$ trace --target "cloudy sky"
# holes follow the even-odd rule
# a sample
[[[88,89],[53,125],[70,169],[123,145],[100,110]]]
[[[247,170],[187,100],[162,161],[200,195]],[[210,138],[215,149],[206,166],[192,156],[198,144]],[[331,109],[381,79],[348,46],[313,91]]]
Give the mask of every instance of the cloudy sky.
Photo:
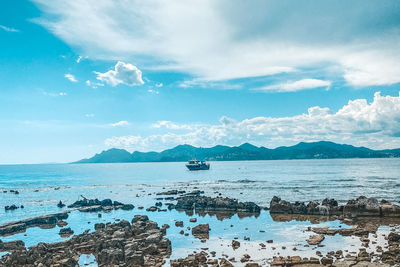
[[[400,1],[367,1],[294,1],[276,0],[272,1],[200,0],[177,1],[149,0],[74,0],[33,0],[28,1],[5,1],[0,11],[0,163],[67,162],[90,156],[105,149],[116,147],[144,151],[158,151],[183,143],[208,147],[218,144],[237,145],[246,142],[271,148],[283,145],[292,145],[300,141],[326,140],[375,148],[400,148]]]

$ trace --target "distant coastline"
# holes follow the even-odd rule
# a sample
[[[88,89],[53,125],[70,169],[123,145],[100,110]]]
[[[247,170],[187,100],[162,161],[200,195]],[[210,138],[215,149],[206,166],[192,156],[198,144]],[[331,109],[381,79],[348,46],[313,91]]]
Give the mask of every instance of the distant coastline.
[[[189,145],[179,145],[173,148],[165,150],[161,152],[142,152],[136,151],[131,153],[123,149],[112,148],[104,151],[89,158],[80,160],[72,163],[113,163],[148,162],[183,162],[195,157],[200,160],[217,161],[257,160],[277,160],[300,159],[324,159],[347,158],[395,158],[400,157],[400,148],[396,149],[375,150],[364,147],[357,147],[345,144],[339,144],[327,141],[320,141],[318,142],[301,142],[293,146],[284,146],[271,149],[264,147],[258,147],[248,143],[232,147],[219,145],[208,148],[196,147]]]

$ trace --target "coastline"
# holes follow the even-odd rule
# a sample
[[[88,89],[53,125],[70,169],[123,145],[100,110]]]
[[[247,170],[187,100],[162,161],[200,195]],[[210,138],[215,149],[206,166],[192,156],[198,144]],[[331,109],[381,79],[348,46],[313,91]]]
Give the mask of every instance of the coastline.
[[[66,235],[67,241],[34,246],[27,250],[24,243],[12,241],[0,243],[0,250],[9,252],[0,261],[0,266],[10,264],[14,266],[35,266],[34,259],[45,262],[52,258],[51,264],[62,266],[75,266],[82,254],[93,255],[99,266],[109,266],[115,264],[122,266],[204,266],[252,266],[362,266],[392,266],[400,263],[400,214],[397,205],[384,201],[378,202],[376,199],[361,197],[356,200],[349,200],[346,205],[340,206],[332,199],[322,200],[323,205],[351,211],[341,214],[327,214],[324,209],[315,209],[310,212],[298,208],[301,202],[290,203],[277,197],[272,198],[270,207],[261,207],[251,202],[243,202],[225,197],[206,197],[202,191],[187,192],[172,189],[155,194],[156,205],[145,208],[147,212],[163,214],[176,210],[183,216],[184,220],[173,220],[169,225],[165,224],[158,230],[166,236],[160,254],[155,250],[146,256],[146,250],[139,256],[127,256],[124,247],[134,241],[125,241],[121,251],[114,247],[95,248],[87,243],[89,239],[94,244],[99,240],[120,240],[116,233],[135,228],[138,220],[148,221],[148,215],[135,215],[131,224],[122,218],[113,223],[94,223],[94,231],[89,229],[78,235]],[[297,244],[290,249],[290,245],[272,239],[262,241],[254,240],[249,236],[222,241],[220,248],[214,245],[215,240],[225,235],[219,232],[213,233],[208,224],[199,223],[200,219],[215,218],[221,223],[233,217],[258,220],[260,215],[271,217],[276,223],[299,222],[306,222],[310,225],[302,229],[303,245]],[[122,210],[123,205],[131,205],[108,200],[96,200],[81,200],[69,205],[69,209],[63,213],[25,220],[29,227],[40,227],[43,232],[50,228],[68,229],[68,214],[83,214],[92,213],[100,219],[103,215],[111,212],[117,207]],[[174,248],[167,233],[171,227],[176,229],[183,238],[199,239],[202,247],[196,249],[194,254],[174,256]],[[329,238],[359,239],[359,243],[352,252],[347,249],[323,252],[315,249],[329,250]],[[9,225],[0,226],[0,234],[9,236],[26,232],[27,228],[23,229],[15,228],[15,231],[4,234],[4,229],[14,229]],[[63,256],[51,257],[57,254],[51,247],[72,252]],[[389,207],[386,214],[377,214],[375,210],[381,210],[382,206]],[[337,226],[319,227],[321,223],[325,223],[330,221]],[[137,235],[125,234],[123,238],[129,237],[143,240]],[[268,233],[269,229],[265,226],[258,233]],[[134,209],[130,206],[122,212],[128,213]],[[145,211],[140,207],[134,207],[139,213]],[[155,227],[161,223],[149,221]],[[12,224],[19,226],[23,222],[19,221]],[[151,244],[145,243],[140,250]],[[152,234],[151,230],[147,235],[147,240]],[[21,258],[26,260],[24,264],[20,263]],[[80,240],[86,240],[84,246]],[[357,209],[349,209],[355,205]]]

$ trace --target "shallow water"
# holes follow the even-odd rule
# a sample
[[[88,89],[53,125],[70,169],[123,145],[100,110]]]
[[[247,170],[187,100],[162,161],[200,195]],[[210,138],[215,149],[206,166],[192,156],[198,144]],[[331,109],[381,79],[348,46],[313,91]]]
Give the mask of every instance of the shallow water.
[[[268,212],[264,211],[258,216],[240,218],[236,215],[220,221],[216,216],[204,215],[193,215],[198,219],[197,223],[189,223],[189,216],[182,212],[173,211],[163,212],[148,212],[136,208],[140,206],[148,207],[154,205],[157,192],[178,189],[189,191],[197,188],[204,190],[206,195],[214,196],[219,195],[237,198],[241,201],[252,201],[267,207],[273,195],[277,195],[287,200],[320,200],[326,197],[332,197],[342,202],[361,195],[371,196],[394,201],[400,199],[400,159],[336,159],[330,160],[247,161],[229,162],[211,162],[211,169],[207,171],[190,172],[185,169],[184,163],[89,164],[19,165],[0,165],[0,224],[11,221],[63,211],[56,206],[59,199],[69,205],[82,195],[88,198],[110,199],[133,204],[137,207],[132,211],[115,211],[104,213],[100,219],[96,213],[83,213],[76,211],[71,212],[67,221],[77,235],[87,229],[93,229],[96,222],[111,222],[117,219],[126,219],[130,221],[135,214],[146,214],[160,225],[166,223],[172,226],[167,230],[167,236],[172,242],[172,258],[181,257],[193,251],[206,247],[217,252],[217,257],[224,253],[240,258],[245,252],[261,262],[278,255],[315,256],[316,248],[304,247],[306,240],[311,233],[306,231],[308,226],[350,227],[337,221],[331,221],[313,225],[310,221],[292,221],[282,222],[274,221]],[[58,235],[59,227],[51,229],[30,228],[24,233],[2,238],[3,241],[22,240],[29,246],[42,242],[53,242],[65,240]],[[330,251],[346,248],[350,251],[357,251],[361,244],[359,238],[337,236],[324,239],[325,246],[317,249],[325,254]],[[205,244],[193,237],[187,227],[192,227],[200,223],[210,223],[210,238]],[[24,209],[6,212],[3,207],[10,204],[24,205]],[[229,246],[235,236],[243,245],[236,252]],[[184,220],[184,228],[174,227],[175,220]],[[84,256],[81,260],[88,263],[93,261]],[[266,249],[261,250],[260,241],[267,245]],[[18,190],[19,194],[9,193],[11,189]],[[274,239],[274,244],[268,244],[264,241]],[[189,236],[178,234],[183,229]],[[384,234],[389,230],[383,227],[380,231]],[[245,236],[250,237],[250,241],[243,241]]]

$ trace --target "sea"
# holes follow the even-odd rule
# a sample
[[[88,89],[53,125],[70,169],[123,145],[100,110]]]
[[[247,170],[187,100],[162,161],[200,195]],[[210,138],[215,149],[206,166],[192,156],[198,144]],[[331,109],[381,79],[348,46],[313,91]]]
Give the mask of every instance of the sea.
[[[0,225],[4,223],[67,210],[67,208],[58,208],[57,204],[60,200],[68,205],[83,197],[90,199],[97,198],[101,200],[106,198],[136,205],[133,211],[120,210],[104,213],[100,219],[97,214],[71,211],[67,222],[77,235],[88,229],[92,231],[96,222],[112,222],[124,219],[131,220],[135,214],[145,214],[160,225],[166,223],[172,226],[167,230],[167,237],[171,240],[173,250],[171,258],[182,257],[205,246],[217,251],[216,257],[229,253],[238,257],[244,253],[252,254],[254,260],[265,261],[277,255],[292,255],[296,246],[296,255],[305,256],[315,255],[315,251],[305,247],[305,241],[309,235],[305,230],[309,226],[352,227],[336,220],[329,220],[317,222],[291,220],[285,221],[276,221],[266,209],[258,216],[220,218],[214,215],[190,215],[175,210],[164,212],[149,212],[144,209],[156,204],[157,193],[175,189],[187,191],[202,190],[205,195],[235,198],[241,201],[252,201],[267,208],[272,197],[277,196],[289,201],[320,201],[326,197],[333,198],[342,203],[362,195],[391,201],[397,203],[400,199],[400,158],[387,158],[383,159],[330,159],[210,162],[211,168],[206,171],[187,171],[184,162],[89,164],[0,165]],[[23,240],[28,247],[41,242],[54,242],[66,240],[58,235],[59,227],[51,229],[29,228],[26,232],[6,237],[0,237],[1,241]],[[324,247],[318,249],[324,253],[345,248],[356,251],[361,244],[359,238],[351,237],[333,236],[326,238]],[[192,227],[200,223],[210,223],[210,238],[205,245],[191,235],[185,236],[178,233],[183,228],[177,228],[173,223],[178,220],[184,221],[184,229],[188,234],[187,226]],[[233,251],[230,247],[231,240],[236,237],[244,242],[240,249]],[[260,254],[259,243],[274,239],[274,244],[265,244],[279,249],[266,249]],[[25,206],[13,211],[6,211],[4,207],[12,204]],[[83,264],[95,264],[92,256],[82,257]],[[383,234],[390,229],[384,226],[379,229]],[[197,223],[188,222],[191,217],[197,217]],[[245,242],[244,238],[249,236],[250,240]],[[18,195],[9,191],[18,191]],[[145,208],[139,210],[139,205]]]

